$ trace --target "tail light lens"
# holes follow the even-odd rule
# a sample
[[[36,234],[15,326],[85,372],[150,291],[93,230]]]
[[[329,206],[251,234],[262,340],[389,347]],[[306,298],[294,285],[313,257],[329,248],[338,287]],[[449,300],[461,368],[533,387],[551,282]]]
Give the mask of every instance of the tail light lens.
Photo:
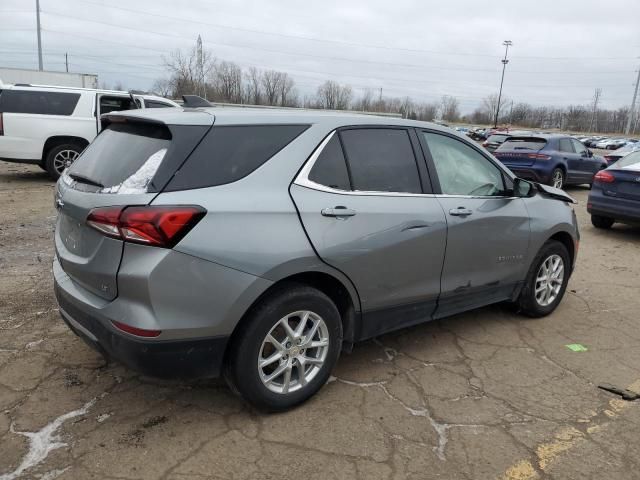
[[[544,160],[550,160],[553,158],[549,155],[537,153],[529,153],[527,156],[528,158]]]
[[[2,136],[4,135],[3,122],[3,114],[4,113],[0,112],[0,136]]]
[[[614,183],[615,181],[615,176],[608,172],[603,170],[604,171],[600,171],[595,175],[594,180],[603,183]]]
[[[108,236],[129,242],[167,248],[172,248],[199,222],[206,212],[202,207],[196,206],[131,206],[129,207],[114,207],[98,208],[91,211],[87,219],[87,224],[98,231]]]
[[[482,143],[483,148],[484,147],[487,147],[488,146],[488,142],[486,141]]]
[[[113,320],[112,323],[116,328],[122,331],[136,336],[150,338],[158,337],[162,333],[161,330],[151,330],[143,329],[135,327]]]

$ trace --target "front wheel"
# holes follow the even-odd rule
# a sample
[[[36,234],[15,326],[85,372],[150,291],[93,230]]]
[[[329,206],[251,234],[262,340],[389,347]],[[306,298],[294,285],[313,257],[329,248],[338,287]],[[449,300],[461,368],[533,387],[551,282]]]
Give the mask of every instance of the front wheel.
[[[525,279],[525,283],[518,299],[518,304],[523,313],[532,317],[541,317],[552,313],[557,307],[564,295],[570,274],[571,261],[566,247],[561,242],[550,240],[545,243],[536,256]]]
[[[591,215],[591,221],[594,227],[601,229],[610,229],[615,221],[613,218],[596,215]]]
[[[342,325],[340,315],[334,303],[323,293],[312,287],[296,284],[289,284],[281,287],[252,310],[238,337],[233,339],[231,343],[224,374],[231,388],[256,407],[266,411],[282,411],[300,404],[315,394],[327,381],[340,353],[342,340]]]
[[[562,169],[560,168],[555,168],[551,174],[551,178],[550,185],[556,188],[562,189],[564,185],[565,179],[564,173]]]

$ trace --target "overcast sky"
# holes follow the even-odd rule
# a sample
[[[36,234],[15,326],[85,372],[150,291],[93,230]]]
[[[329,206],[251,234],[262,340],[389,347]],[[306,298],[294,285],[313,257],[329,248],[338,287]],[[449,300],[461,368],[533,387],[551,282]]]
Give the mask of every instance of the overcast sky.
[[[313,94],[318,85],[328,78],[351,85],[357,95],[367,88],[382,90],[385,96],[410,96],[417,100],[434,101],[446,94],[458,97],[463,114],[471,111],[487,95],[498,91],[504,51],[503,40],[511,40],[503,94],[516,102],[561,105],[590,103],[595,87],[602,87],[601,106],[614,108],[630,104],[637,67],[640,63],[640,0],[514,0],[500,3],[474,0],[423,1],[413,0],[327,0],[319,1],[211,0],[205,1],[127,0],[41,0],[42,38],[45,70],[64,70],[64,53],[69,52],[70,72],[98,73],[100,82],[122,82],[126,88],[148,89],[156,78],[165,76],[161,56],[176,48],[189,49],[201,33],[203,43],[218,59],[231,60],[246,68],[251,66],[288,71],[295,79],[300,94]],[[0,67],[37,68],[35,0],[0,0]]]

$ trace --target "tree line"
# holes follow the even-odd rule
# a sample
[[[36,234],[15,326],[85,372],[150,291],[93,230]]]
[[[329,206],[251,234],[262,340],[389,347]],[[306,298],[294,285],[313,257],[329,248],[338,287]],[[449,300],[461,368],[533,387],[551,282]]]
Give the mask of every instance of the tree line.
[[[482,100],[481,106],[468,115],[461,115],[459,100],[453,96],[444,95],[439,101],[427,102],[418,102],[407,96],[402,98],[383,96],[381,91],[365,90],[359,95],[355,95],[351,86],[328,79],[319,86],[314,94],[301,95],[296,86],[294,79],[286,72],[251,67],[245,70],[233,62],[214,58],[210,51],[203,49],[200,62],[197,49],[188,50],[175,50],[162,59],[168,75],[156,81],[152,88],[156,94],[168,97],[178,98],[184,94],[197,94],[211,101],[223,103],[361,111],[395,114],[405,118],[430,121],[436,119],[448,122],[465,122],[477,124],[493,124],[498,103],[498,95],[489,95]],[[568,130],[610,133],[623,131],[629,114],[628,107],[611,110],[597,108],[597,99],[595,105],[572,105],[567,107],[545,106],[534,106],[528,103],[501,98],[498,124],[529,128],[559,128]]]

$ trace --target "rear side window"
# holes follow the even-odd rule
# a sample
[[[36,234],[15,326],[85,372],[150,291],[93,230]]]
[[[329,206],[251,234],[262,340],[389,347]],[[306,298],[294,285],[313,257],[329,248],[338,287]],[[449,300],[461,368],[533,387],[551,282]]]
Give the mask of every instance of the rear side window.
[[[17,113],[68,116],[72,114],[77,104],[80,97],[80,93],[58,92],[53,92],[18,90],[3,90],[0,94],[0,112],[7,113]]]
[[[162,108],[173,107],[173,105],[166,103],[158,101],[150,100],[145,100],[145,108]]]
[[[569,138],[561,138],[559,141],[559,150],[563,152],[574,153],[575,153],[573,147]]]
[[[200,188],[225,184],[234,182],[246,176],[262,165],[307,129],[308,125],[255,125],[250,126],[214,126],[170,182],[165,190],[170,191]]]
[[[67,176],[78,182],[93,185],[101,189],[101,193],[146,193],[148,185],[162,162],[171,142],[171,134],[166,126],[148,123],[128,123],[112,123],[100,133],[68,170]]]
[[[328,187],[341,190],[351,190],[351,187],[346,163],[338,135],[334,134],[330,140],[325,146],[315,163],[308,176],[309,180]]]
[[[354,191],[370,191],[412,193],[422,193],[419,175],[416,161],[408,132],[404,129],[371,128],[367,129],[348,129],[340,132],[352,180]]]
[[[496,151],[519,150],[532,150],[537,151],[543,149],[547,144],[546,140],[542,138],[522,137],[511,137],[500,146]]]

